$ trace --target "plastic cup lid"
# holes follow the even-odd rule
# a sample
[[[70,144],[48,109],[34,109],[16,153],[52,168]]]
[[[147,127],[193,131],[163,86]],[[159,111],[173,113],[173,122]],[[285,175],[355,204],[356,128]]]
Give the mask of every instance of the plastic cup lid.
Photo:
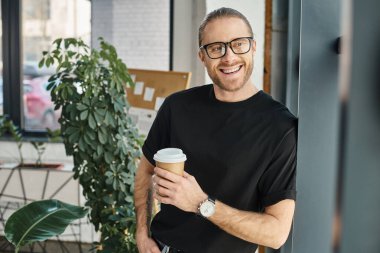
[[[166,148],[158,151],[157,152],[154,156],[153,158],[155,161],[167,163],[172,163],[183,162],[187,160],[187,158],[186,156],[181,149],[175,148]]]

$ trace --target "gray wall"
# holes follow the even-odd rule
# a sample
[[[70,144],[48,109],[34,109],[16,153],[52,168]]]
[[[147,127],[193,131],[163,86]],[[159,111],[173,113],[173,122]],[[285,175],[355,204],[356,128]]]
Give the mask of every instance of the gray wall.
[[[195,0],[191,1],[187,0],[174,0],[174,29],[173,34],[174,38],[173,45],[173,70],[178,71],[192,72],[191,82],[191,86],[203,85],[205,82],[205,71],[203,66],[197,56],[198,52],[198,28],[206,13],[206,2],[203,0]]]

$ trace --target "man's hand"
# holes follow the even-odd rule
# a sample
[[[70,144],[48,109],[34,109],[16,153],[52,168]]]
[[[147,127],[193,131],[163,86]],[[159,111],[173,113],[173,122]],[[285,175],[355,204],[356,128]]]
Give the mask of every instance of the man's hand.
[[[153,184],[154,192],[153,197],[162,203],[167,204],[171,204],[184,211],[197,213],[198,205],[204,200],[207,199],[207,194],[205,194],[193,176],[185,172],[183,177],[180,176],[157,167],[155,167],[154,170],[155,174],[153,177]]]
[[[207,219],[226,232],[237,237],[250,242],[277,249],[283,245],[288,236],[292,221],[295,205],[295,201],[291,199],[286,199],[267,207],[264,213],[260,213],[241,210],[236,209],[216,200],[216,204],[215,213]],[[198,205],[208,197],[203,191],[197,182],[194,177],[185,172],[184,176],[182,177],[157,167],[153,169],[155,173],[153,177],[154,198],[165,204],[171,204],[184,211],[193,212],[197,212]]]
[[[139,253],[161,253],[161,250],[160,252],[159,248],[154,240],[146,236],[146,234],[140,233],[136,233],[136,240]]]

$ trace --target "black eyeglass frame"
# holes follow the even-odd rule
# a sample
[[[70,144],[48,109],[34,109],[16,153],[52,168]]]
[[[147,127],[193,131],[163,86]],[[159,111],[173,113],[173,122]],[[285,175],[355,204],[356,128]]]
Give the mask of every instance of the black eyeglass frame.
[[[199,50],[204,49],[207,55],[210,59],[217,59],[221,58],[225,56],[227,52],[227,46],[229,46],[231,50],[234,54],[239,54],[237,55],[244,54],[248,53],[251,49],[252,45],[251,41],[253,41],[255,40],[254,36],[250,36],[248,37],[242,37],[236,38],[232,40],[229,42],[214,42],[200,46],[199,49]],[[233,48],[232,49],[231,43],[240,39],[249,39],[249,48],[246,52],[242,53],[236,53]],[[224,54],[222,56],[218,57],[214,57],[214,58],[210,56],[207,50],[207,47],[211,45],[216,44],[216,43],[220,43],[224,44],[225,50]]]

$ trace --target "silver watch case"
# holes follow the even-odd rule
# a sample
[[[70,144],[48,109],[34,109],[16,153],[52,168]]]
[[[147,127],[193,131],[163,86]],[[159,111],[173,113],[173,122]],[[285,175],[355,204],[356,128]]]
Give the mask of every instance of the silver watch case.
[[[198,208],[198,213],[205,218],[209,218],[211,216],[215,213],[215,200],[209,197],[207,199],[200,203],[199,207]]]

